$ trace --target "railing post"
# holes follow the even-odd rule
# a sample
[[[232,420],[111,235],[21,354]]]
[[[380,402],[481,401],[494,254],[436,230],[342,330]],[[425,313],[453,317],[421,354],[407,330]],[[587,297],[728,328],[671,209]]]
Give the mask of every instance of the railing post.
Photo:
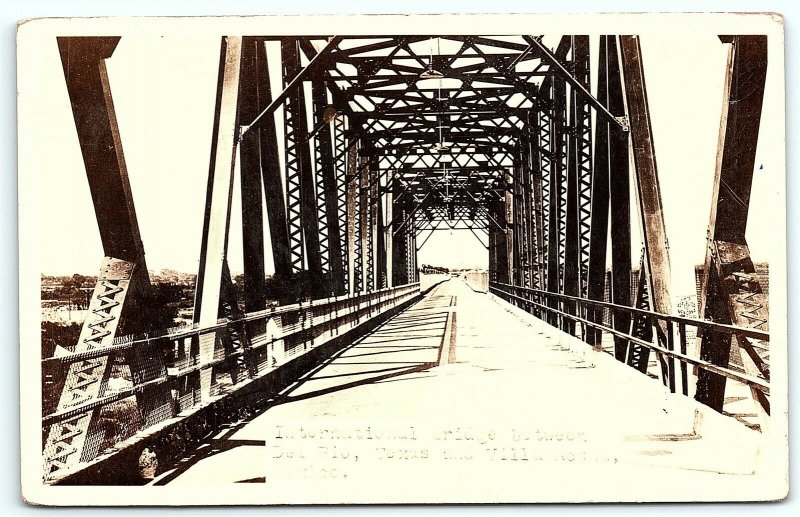
[[[689,390],[688,386],[689,384],[687,364],[682,360],[680,364],[681,372],[681,380],[682,394],[688,396],[689,394]],[[682,321],[679,325],[679,340],[680,352],[685,355],[687,352],[686,325]]]

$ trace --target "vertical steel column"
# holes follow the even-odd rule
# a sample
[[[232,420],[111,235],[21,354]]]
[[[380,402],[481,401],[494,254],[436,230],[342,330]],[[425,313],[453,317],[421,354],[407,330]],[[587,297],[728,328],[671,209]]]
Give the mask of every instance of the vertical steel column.
[[[580,258],[578,198],[579,165],[577,128],[578,124],[578,106],[581,101],[581,97],[573,86],[569,86],[569,101],[568,118],[570,126],[567,141],[568,145],[565,196],[564,202],[566,206],[565,223],[563,284],[563,294],[574,297],[579,295],[580,270],[581,266]],[[578,57],[578,50],[575,45],[576,37],[571,35],[572,60],[570,64],[574,76],[575,70],[575,63]],[[562,325],[563,330],[572,336],[575,332],[575,324],[573,320],[565,318]],[[564,312],[572,315],[576,314],[576,304],[570,301],[563,304]]]
[[[237,100],[239,88],[242,40],[238,37],[226,37],[222,42],[209,175],[201,249],[200,265],[196,285],[194,321],[203,327],[215,325],[220,314],[221,292],[224,279],[223,271],[227,270],[226,259],[229,229],[237,133]],[[200,336],[200,396],[202,401],[210,400],[214,373],[213,368],[214,351],[217,346],[217,332],[211,331]]]
[[[410,252],[410,262],[409,260],[411,271],[410,278],[410,282],[418,282],[420,278],[419,275],[419,266],[417,260],[417,235],[415,219],[416,215],[412,213],[409,217],[410,221],[410,227],[409,232],[410,244],[408,248]]]
[[[574,123],[574,157],[576,161],[578,189],[579,252],[579,292],[581,297],[586,297],[588,290],[588,276],[591,220],[591,196],[593,167],[592,154],[592,123],[591,108],[586,98],[578,94],[573,97],[576,105]],[[589,36],[574,36],[573,45],[573,54],[574,74],[576,78],[588,91],[591,85],[590,74],[590,55]]]
[[[347,228],[347,250],[348,280],[348,292],[352,295],[361,290],[360,249],[359,220],[358,208],[359,196],[359,176],[357,150],[357,146],[353,145],[347,153],[347,169],[348,167],[346,194]]]
[[[515,232],[515,210],[514,197],[512,193],[506,190],[505,194],[504,213],[501,223],[504,224],[506,233],[506,253],[508,273],[508,283],[516,283],[517,274],[516,267],[518,256],[516,252],[515,243],[516,239]],[[515,179],[512,172],[504,171],[506,185],[514,185]]]
[[[386,201],[386,223],[382,224],[383,242],[384,245],[383,252],[385,283],[382,287],[392,287],[395,285],[394,280],[394,271],[393,230],[392,223],[394,215],[394,210],[393,201],[394,195],[392,189],[392,180],[390,179],[387,186]]]
[[[541,262],[540,267],[541,271],[542,290],[549,290],[550,282],[550,225],[551,181],[554,167],[553,160],[553,127],[552,118],[553,114],[552,91],[552,79],[547,87],[543,84],[540,88],[539,96],[537,100],[539,133],[539,144],[541,164],[541,218],[542,222],[541,229]]]
[[[510,277],[506,232],[504,227],[500,227],[490,224],[489,230],[490,256],[490,274],[493,281],[501,283],[509,283]],[[505,212],[506,214],[505,199],[492,201],[488,208],[492,217],[499,225],[504,225],[506,220]]]
[[[638,36],[620,36],[620,43],[623,67],[623,73],[631,133],[631,139],[634,157],[636,183],[646,259],[645,260],[648,277],[648,292],[653,309],[657,312],[668,314],[672,312],[670,293],[670,274],[669,249],[663,217],[663,211],[650,118],[641,52]],[[660,344],[666,348],[671,348],[671,340],[666,339],[666,323],[660,323],[657,333]],[[669,360],[671,370],[674,366],[674,360]],[[670,372],[664,372],[664,380]]]
[[[561,270],[563,262],[562,230],[564,226],[562,217],[564,200],[562,193],[563,174],[564,166],[563,161],[564,129],[565,93],[565,79],[555,76],[553,80],[552,110],[550,136],[551,153],[549,191],[548,216],[548,256],[547,291],[554,293],[561,293],[563,272]],[[548,320],[552,325],[557,325],[560,318],[550,313]],[[556,309],[559,305],[557,300],[550,299],[548,304]]]
[[[628,136],[618,125],[598,118],[595,136],[594,164],[591,183],[591,236],[588,271],[588,299],[603,301],[605,291],[609,208],[611,196],[615,202],[627,202],[628,196],[627,180],[620,186],[621,179],[628,180]],[[624,116],[624,102],[615,36],[600,36],[598,87],[597,98],[616,116]],[[613,248],[621,247],[618,253],[611,252],[615,266],[614,278],[625,277],[630,283],[630,227],[625,225],[624,213],[628,212],[627,206],[615,206],[615,222],[611,229],[620,231],[619,236],[612,231]],[[587,334],[587,343],[599,347],[601,332],[590,328]],[[588,320],[598,323],[603,321],[603,309],[589,309]],[[619,260],[627,260],[627,274],[623,263],[620,268]],[[612,176],[614,180],[614,189],[610,189]],[[620,288],[614,287],[614,293],[619,294]],[[626,293],[630,296],[629,285]]]
[[[263,200],[261,149],[263,136],[259,127],[243,135],[239,144],[240,159],[243,261],[244,273],[244,312],[261,311],[265,309],[267,298],[265,276]],[[239,127],[249,124],[266,106],[270,99],[262,96],[259,74],[267,69],[265,39],[245,36],[242,40],[241,66],[238,99],[237,123]],[[239,374],[258,375],[259,358],[250,349],[251,337],[264,335],[266,331],[266,321],[252,321],[228,331],[227,342],[233,352],[241,351],[231,372],[234,380],[238,380]],[[231,315],[240,316],[236,290],[232,284],[228,284],[229,300],[228,308],[235,310]],[[223,271],[223,281],[230,278],[230,271]]]
[[[359,173],[360,177],[359,184],[359,230],[360,244],[359,248],[360,254],[361,292],[370,292],[372,288],[370,273],[371,275],[370,252],[370,243],[371,233],[369,223],[370,210],[369,197],[369,159],[362,154],[367,150],[365,145],[359,152]]]
[[[528,115],[528,123],[530,138],[529,142],[531,171],[530,175],[532,192],[532,233],[531,240],[532,244],[533,276],[533,287],[540,290],[544,288],[544,230],[543,197],[543,177],[542,152],[540,140],[540,132],[538,100],[531,109]]]
[[[489,282],[499,282],[497,275],[498,270],[497,265],[498,265],[497,258],[497,230],[491,221],[491,214],[492,212],[491,207],[486,207],[490,214],[488,226],[488,276]]]
[[[514,260],[515,274],[514,284],[522,286],[531,287],[531,265],[532,261],[530,240],[532,227],[530,204],[531,197],[529,140],[523,136],[519,142],[518,156],[515,160],[513,183],[513,200],[514,206],[513,227],[515,254]]]
[[[609,176],[611,241],[612,263],[611,294],[613,304],[631,306],[631,236],[629,149],[627,134],[623,142],[614,138],[617,129],[611,124],[609,132],[610,171]],[[621,80],[619,84],[619,93],[617,93],[617,77],[621,71],[617,44],[618,36],[607,37],[608,79],[608,87],[612,102],[619,96],[623,97]],[[613,325],[616,331],[629,332],[631,320],[629,312],[613,312]],[[615,336],[615,357],[620,361],[625,361],[628,343],[623,339]]]
[[[524,273],[522,277],[522,285],[529,288],[533,285],[536,276],[534,263],[536,262],[535,253],[536,248],[535,241],[535,222],[533,218],[531,177],[532,173],[532,164],[530,136],[526,131],[522,140],[521,165],[520,171],[522,178],[522,187],[521,194],[523,203],[520,216],[521,222],[521,228],[523,263]]]
[[[379,195],[378,164],[377,156],[373,152],[370,146],[370,155],[368,159],[369,169],[369,180],[367,184],[369,187],[369,254],[368,273],[369,283],[372,290],[377,290],[380,286],[380,252],[381,254],[379,223],[380,201]]]
[[[303,237],[302,212],[302,191],[301,186],[302,164],[297,141],[305,138],[305,134],[297,130],[295,120],[297,116],[299,93],[293,96],[287,96],[283,109],[284,113],[284,133],[285,173],[287,216],[287,224],[292,272],[296,273],[304,269],[305,263],[305,254]],[[284,89],[299,70],[299,55],[296,39],[286,38],[281,43],[282,77]]]
[[[416,244],[416,225],[413,219],[414,218],[413,211],[409,213],[408,225],[405,230],[408,243],[406,250],[407,250],[407,276],[410,283],[415,281],[417,273],[415,263],[415,259],[417,251]]]
[[[293,268],[297,271],[307,263],[311,293],[303,293],[320,298],[329,292],[323,282],[322,261],[320,246],[319,225],[315,195],[314,180],[308,136],[308,125],[304,89],[301,83],[289,93],[284,108],[284,118],[286,149],[287,190],[290,238]],[[283,80],[285,88],[301,69],[300,52],[297,38],[283,38],[282,43]]]
[[[520,224],[522,220],[522,206],[521,163],[521,158],[517,155],[513,160],[512,174],[510,179],[511,185],[511,193],[507,195],[507,199],[511,198],[511,221],[509,231],[509,235],[519,237],[511,239],[511,283],[515,285],[523,285],[523,267],[524,259],[522,249],[522,244],[523,240],[520,235]]]
[[[317,189],[318,203],[321,209],[320,228],[321,242],[325,243],[324,249],[328,252],[323,254],[329,267],[330,277],[330,287],[335,295],[339,295],[345,293],[345,276],[342,258],[342,243],[338,209],[339,199],[339,192],[333,154],[333,133],[336,122],[332,120],[325,124],[316,135],[317,175]],[[325,83],[320,79],[312,83],[313,103],[317,123],[324,123],[324,113],[328,105]]]
[[[333,166],[331,124],[324,121],[324,112],[328,104],[327,93],[322,73],[316,72],[311,83],[311,104],[312,126],[322,125],[313,137],[314,177],[314,193],[319,232],[321,267],[323,273],[330,274],[329,247],[329,220],[326,191],[332,188],[332,193],[335,197],[335,188],[333,180]],[[335,219],[335,213],[330,216]],[[307,135],[308,139],[313,138]]]
[[[286,212],[286,204],[282,179],[275,119],[274,115],[268,115],[262,119],[258,127],[249,130],[242,141],[242,153],[244,153],[244,147],[253,144],[245,143],[252,133],[258,133],[260,141],[260,160],[263,185],[266,198],[266,206],[275,276],[285,286],[292,275],[292,268]],[[256,84],[259,107],[268,105],[273,99],[266,48],[263,43],[255,46],[256,58]],[[286,293],[268,293],[267,295],[282,298]],[[243,163],[246,157],[242,155]],[[250,123],[252,120],[242,122]]]
[[[386,231],[384,223],[382,196],[379,194],[377,198],[377,218],[374,227],[376,234],[377,251],[376,262],[376,289],[381,289],[387,287],[389,282],[387,275],[387,256],[386,241],[385,237]]]
[[[341,122],[332,124],[333,136],[334,154],[336,158],[335,171],[337,190],[337,216],[340,233],[348,231],[348,202],[347,189],[349,184],[348,175],[348,155],[345,151],[346,142],[345,135],[346,118],[342,118]],[[343,272],[343,293],[351,292],[352,272],[349,264],[350,250],[349,233],[341,241],[341,261]]]
[[[767,331],[769,326],[767,298],[757,279],[745,236],[767,69],[767,36],[721,36],[723,43],[730,43],[726,74],[723,105],[705,264],[705,276],[700,303],[700,316],[718,323],[732,324]],[[768,343],[734,336],[742,364],[748,374],[770,380]],[[726,378],[701,369],[697,375],[696,399],[718,411],[723,409]],[[724,367],[728,366],[731,356],[731,336],[717,334],[703,334],[700,340],[700,358]],[[759,390],[751,390],[758,411],[762,417],[762,430],[770,410],[769,399]]]
[[[393,277],[392,281],[394,286],[407,284],[409,281],[407,276],[408,268],[407,262],[408,258],[408,240],[405,233],[402,229],[407,225],[407,215],[408,211],[407,204],[403,199],[401,186],[398,182],[392,183],[393,197],[393,203],[392,211],[393,217],[386,219],[391,222],[388,230],[392,236],[392,273]]]
[[[261,129],[257,128],[244,134],[240,143],[241,197],[243,245],[244,286],[244,299],[245,311],[250,312],[264,310],[266,306],[264,242],[264,225],[262,208],[261,155]],[[269,98],[263,98],[259,87],[260,75],[266,68],[266,63],[260,63],[261,59],[266,59],[265,42],[262,38],[244,37],[242,41],[241,67],[238,100],[238,126],[246,125],[256,118],[269,102]]]
[[[554,79],[555,90],[557,94],[555,98],[556,108],[555,114],[556,132],[557,140],[560,144],[558,150],[559,154],[558,171],[559,175],[557,192],[558,224],[558,249],[559,293],[564,294],[564,286],[566,265],[567,233],[567,194],[569,170],[569,152],[570,146],[569,135],[572,129],[569,114],[569,99],[567,93],[567,82],[562,76]],[[563,323],[569,320],[563,320],[562,327],[564,327]]]

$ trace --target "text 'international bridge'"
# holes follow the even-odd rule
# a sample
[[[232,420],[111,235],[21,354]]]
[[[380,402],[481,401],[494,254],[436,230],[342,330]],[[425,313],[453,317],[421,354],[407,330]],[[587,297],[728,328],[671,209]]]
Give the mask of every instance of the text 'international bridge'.
[[[258,413],[276,395],[337,352],[423,299],[417,255],[421,231],[440,229],[469,231],[488,245],[490,294],[471,292],[477,298],[500,297],[509,309],[528,311],[560,335],[583,341],[588,351],[601,350],[604,337],[614,358],[645,374],[650,364],[666,388],[722,412],[727,384],[741,384],[754,400],[762,430],[769,419],[769,345],[767,299],[755,274],[745,234],[767,66],[767,36],[720,36],[729,49],[717,167],[707,172],[715,183],[698,320],[673,314],[670,292],[670,260],[639,38],[633,35],[600,36],[597,60],[590,60],[590,36],[566,35],[552,49],[541,36],[401,36],[222,37],[206,199],[192,326],[157,329],[148,317],[154,304],[106,68],[120,37],[57,37],[57,41],[105,256],[78,342],[62,344],[62,353],[42,360],[43,371],[55,380],[56,397],[43,410],[44,481],[48,483],[115,483],[148,452],[165,466],[229,422]],[[226,259],[235,175],[240,175],[244,266],[243,298],[239,300]],[[642,230],[644,245],[637,278],[631,257],[631,221]],[[111,433],[108,423],[123,400],[134,401],[135,411]],[[130,382],[111,390],[109,381],[128,368]],[[265,278],[265,249],[271,251],[275,277]],[[283,84],[270,84],[270,72],[279,66]],[[538,347],[534,335],[526,347]]]

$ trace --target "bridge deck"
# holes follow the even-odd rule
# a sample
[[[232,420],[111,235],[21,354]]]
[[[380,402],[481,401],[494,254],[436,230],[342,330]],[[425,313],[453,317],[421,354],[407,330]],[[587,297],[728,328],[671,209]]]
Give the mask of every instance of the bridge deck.
[[[492,296],[476,292],[460,280],[451,280],[434,288],[423,300],[402,312],[286,389],[262,415],[224,430],[173,469],[156,478],[155,484],[262,482],[261,490],[270,490],[275,502],[371,502],[533,500],[546,501],[643,499],[700,500],[718,497],[747,500],[755,466],[762,453],[761,435],[682,396],[670,394],[662,385],[585,346],[561,344],[557,332]]]

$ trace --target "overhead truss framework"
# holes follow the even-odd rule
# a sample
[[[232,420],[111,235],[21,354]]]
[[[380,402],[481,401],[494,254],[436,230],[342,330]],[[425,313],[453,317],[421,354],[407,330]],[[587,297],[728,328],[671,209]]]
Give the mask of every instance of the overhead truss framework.
[[[553,39],[553,51],[543,36],[412,36],[245,37],[270,51],[258,51],[265,68],[268,54],[282,73],[282,92],[275,94],[265,74],[266,94],[247,120],[240,117],[237,128],[243,142],[254,141],[253,132],[275,139],[273,112],[282,111],[284,170],[272,156],[279,144],[262,143],[268,151],[260,164],[268,199],[267,204],[276,275],[288,281],[300,274],[308,278],[311,297],[374,289],[414,279],[418,232],[436,228],[469,229],[491,249],[491,232],[506,232],[502,279],[516,278],[529,286],[544,287],[548,245],[541,241],[551,225],[557,244],[556,273],[549,272],[560,290],[587,292],[589,207],[591,179],[591,107],[600,107],[599,116],[618,127],[624,124],[590,93],[588,36],[566,36]],[[540,219],[550,200],[542,197],[551,179],[559,190],[552,190],[555,221]],[[574,280],[563,266],[571,258],[574,242],[582,264]],[[284,183],[271,214],[269,198],[277,195],[276,173]],[[564,196],[574,192],[580,194],[567,203]]]
[[[607,316],[579,301],[603,300],[609,261],[611,301],[617,305],[670,314],[670,266],[641,48],[637,36],[600,36],[596,71],[591,69],[590,36],[407,35],[403,36],[231,36],[222,38],[194,319],[203,330],[197,341],[198,363],[192,382],[202,402],[210,399],[216,377],[244,378],[252,367],[249,334],[264,331],[248,324],[236,331],[216,330],[220,319],[241,320],[244,314],[264,311],[270,299],[281,303],[374,291],[418,281],[418,235],[438,229],[469,230],[488,248],[490,281],[543,294],[535,314],[598,347],[601,335],[592,328]],[[150,287],[105,65],[120,38],[58,38],[69,94],[106,256],[89,310],[98,315],[84,326],[77,352],[110,346],[116,335],[153,330],[135,316]],[[768,323],[766,300],[757,281],[744,237],[766,69],[766,37],[736,36],[721,39],[731,45],[702,302],[703,317],[766,330]],[[50,428],[44,447],[48,477],[94,457],[98,448],[97,412],[91,409]],[[733,343],[748,375],[769,380],[769,344],[740,336],[701,336],[700,359],[727,368]],[[675,390],[676,368],[673,352],[673,329],[630,316],[631,312],[611,310],[614,331],[658,344],[657,360],[664,383]],[[78,402],[103,399],[111,363],[91,357],[71,367],[57,410],[68,412]],[[234,177],[240,173],[244,243],[244,307],[237,299],[227,260]],[[136,395],[143,419],[157,423],[169,413],[169,393],[154,384]],[[726,380],[707,369],[698,376],[696,399],[721,411]],[[635,368],[646,372],[650,349],[616,335],[614,356]],[[639,214],[644,240],[637,293],[631,293],[631,214]],[[163,363],[133,352],[129,358],[133,376],[144,383],[166,373]],[[216,361],[222,347],[241,360],[231,364]],[[770,411],[766,394],[752,391],[761,412]],[[274,278],[266,283],[266,248],[271,249]],[[281,82],[270,84],[270,71],[280,70]],[[686,393],[686,365],[681,372]]]

